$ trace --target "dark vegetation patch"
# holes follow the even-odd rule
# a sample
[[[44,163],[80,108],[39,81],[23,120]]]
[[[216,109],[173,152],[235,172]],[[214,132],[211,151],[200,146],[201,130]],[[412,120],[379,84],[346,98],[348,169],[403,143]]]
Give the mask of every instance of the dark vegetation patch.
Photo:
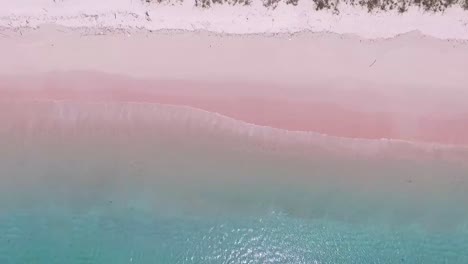
[[[339,0],[313,0],[313,1],[315,4],[315,10],[321,10],[323,9],[327,10],[331,10],[336,13],[340,13],[339,12],[338,8]]]
[[[462,7],[466,10],[468,10],[468,0],[464,0],[462,4]]]
[[[211,5],[220,4],[226,4],[234,6],[236,5],[247,6],[251,4],[251,0],[194,0],[195,2],[195,6],[205,8],[213,6]]]
[[[340,2],[354,6],[360,6],[364,8],[369,12],[382,11],[396,11],[400,13],[404,13],[411,7],[417,7],[427,12],[442,12],[448,8],[454,6],[461,6],[463,9],[468,10],[468,0],[311,0],[314,2],[315,10],[330,10],[339,14],[339,10],[338,6]],[[193,0],[196,7],[208,8],[214,5],[227,4],[233,6],[247,6],[251,5],[252,1],[258,1],[256,0]],[[259,0],[262,1],[264,6],[268,8],[274,9],[282,2],[287,3],[285,4],[296,6],[300,0]],[[141,0],[148,3],[155,2],[157,3],[170,2],[170,0]],[[185,0],[177,0],[181,2]]]

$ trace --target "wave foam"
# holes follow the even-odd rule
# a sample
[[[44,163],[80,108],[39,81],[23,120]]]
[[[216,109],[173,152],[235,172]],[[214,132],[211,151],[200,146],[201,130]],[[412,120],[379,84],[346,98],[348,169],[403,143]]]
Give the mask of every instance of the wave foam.
[[[259,148],[263,150],[303,154],[330,154],[358,158],[427,159],[438,159],[464,162],[468,160],[468,148],[463,146],[455,146],[386,139],[375,140],[369,139],[342,138],[311,132],[291,131],[252,124],[241,121],[218,114],[190,107],[158,104],[154,103],[123,103],[115,102],[89,103],[65,101],[2,101],[0,105],[0,133],[5,138],[18,135],[27,136],[33,139],[41,136],[54,137],[59,133],[74,137],[82,135],[103,135],[107,137],[117,137],[120,141],[123,134],[136,134],[143,140],[150,139],[155,136],[165,135],[174,139],[185,138],[190,141],[206,140],[216,144],[226,145],[230,147]]]

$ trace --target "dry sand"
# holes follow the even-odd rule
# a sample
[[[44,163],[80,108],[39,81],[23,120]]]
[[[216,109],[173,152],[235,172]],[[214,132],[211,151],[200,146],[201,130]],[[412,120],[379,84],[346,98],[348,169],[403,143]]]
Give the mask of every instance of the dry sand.
[[[441,12],[426,11],[413,6],[407,6],[408,10],[402,14],[395,9],[390,11],[375,10],[369,14],[367,8],[359,5],[353,6],[344,3],[349,1],[337,1],[339,13],[331,10],[316,10],[316,1],[298,1],[297,6],[289,5],[281,0],[276,8],[265,8],[263,0],[253,0],[250,6],[236,6],[215,4],[208,8],[195,7],[195,0],[164,0],[160,1],[126,0],[0,0],[0,27],[36,27],[48,23],[75,28],[81,27],[102,29],[106,28],[126,30],[137,28],[151,30],[174,30],[205,31],[241,34],[252,33],[263,34],[299,32],[307,31],[316,32],[332,32],[340,34],[354,34],[367,38],[389,38],[397,35],[419,30],[422,34],[443,39],[468,39],[468,19],[467,12],[458,3]]]

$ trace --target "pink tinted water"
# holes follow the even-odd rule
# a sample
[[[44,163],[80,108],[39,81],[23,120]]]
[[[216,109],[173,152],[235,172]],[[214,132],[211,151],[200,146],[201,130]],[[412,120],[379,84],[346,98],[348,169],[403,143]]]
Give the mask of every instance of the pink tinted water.
[[[439,102],[437,98],[412,95],[404,92],[396,92],[389,94],[378,93],[366,87],[359,89],[346,89],[342,87],[303,87],[301,93],[296,93],[294,87],[276,87],[272,84],[269,92],[269,84],[196,82],[184,81],[140,81],[117,76],[92,73],[61,73],[26,78],[16,77],[3,77],[0,81],[0,95],[2,99],[64,100],[86,102],[140,102],[170,104],[193,107],[220,114],[253,124],[295,131],[311,131],[338,137],[373,139],[397,139],[413,141],[460,145],[468,145],[468,106],[450,109],[448,100]]]

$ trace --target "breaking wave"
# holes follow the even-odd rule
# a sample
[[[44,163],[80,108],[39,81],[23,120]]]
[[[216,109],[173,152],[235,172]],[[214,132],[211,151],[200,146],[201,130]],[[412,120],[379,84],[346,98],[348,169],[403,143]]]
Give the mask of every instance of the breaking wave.
[[[0,101],[0,133],[4,135],[20,135],[32,137],[60,135],[103,135],[109,138],[113,136],[118,137],[124,134],[136,134],[144,138],[165,135],[171,138],[185,138],[189,140],[203,139],[208,141],[219,142],[234,147],[258,148],[268,151],[309,154],[330,154],[366,158],[427,159],[438,159],[456,161],[468,161],[468,148],[464,146],[459,146],[430,143],[424,143],[391,139],[367,139],[336,137],[314,132],[292,131],[248,123],[215,113],[191,107],[152,103],[130,102],[86,102],[58,101],[12,101]]]

